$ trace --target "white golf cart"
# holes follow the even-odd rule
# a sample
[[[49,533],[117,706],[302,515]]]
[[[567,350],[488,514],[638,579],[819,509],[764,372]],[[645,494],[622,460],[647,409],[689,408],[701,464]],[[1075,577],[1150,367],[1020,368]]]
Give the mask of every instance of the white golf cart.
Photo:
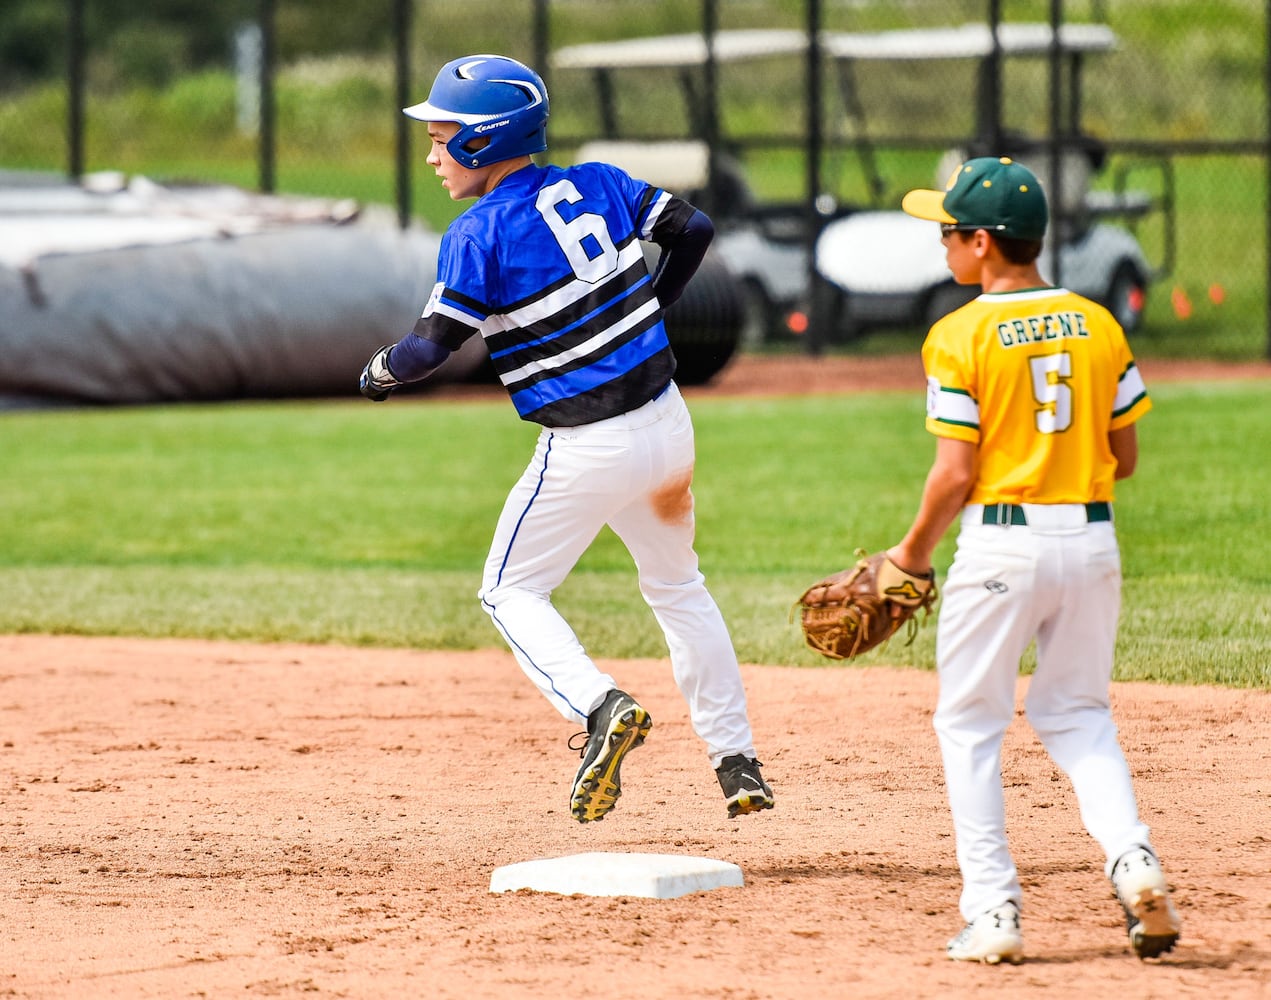
[[[971,24],[959,28],[827,35],[824,44],[839,66],[846,105],[860,112],[862,101],[852,98],[853,69],[872,61],[974,60],[977,64],[976,139],[943,155],[930,182],[940,190],[960,161],[977,155],[1009,155],[1034,170],[1050,193],[1052,223],[1040,264],[1044,276],[1109,307],[1128,332],[1141,325],[1148,283],[1167,269],[1152,266],[1129,227],[1152,211],[1162,210],[1166,250],[1172,253],[1172,174],[1161,170],[1167,194],[1159,201],[1142,192],[1090,190],[1091,181],[1104,164],[1104,150],[1081,130],[1081,62],[1086,55],[1111,51],[1117,42],[1110,28],[1096,24],[1066,24],[1059,29],[1064,115],[1056,140],[1027,141],[999,130],[994,79],[1000,79],[1000,58],[1048,57],[1054,35],[1049,24],[1000,24],[996,36],[986,24]],[[979,293],[977,287],[957,286],[949,275],[936,225],[910,217],[898,210],[859,211],[825,225],[816,244],[817,270],[829,293],[819,304],[819,315],[830,317],[835,337],[847,339],[875,327],[926,326]],[[854,122],[862,153],[869,153],[863,121]],[[873,156],[863,155],[861,164],[872,169]]]
[[[748,347],[785,332],[786,316],[805,298],[808,282],[808,241],[804,206],[800,202],[760,203],[752,191],[737,160],[717,146],[714,150],[703,133],[684,138],[648,140],[622,137],[614,95],[625,93],[632,102],[645,96],[638,73],[669,69],[678,75],[686,120],[699,126],[714,112],[707,107],[700,74],[708,61],[707,42],[702,34],[682,34],[573,45],[556,50],[551,57],[552,70],[585,71],[592,75],[599,104],[602,136],[582,143],[576,151],[576,161],[597,160],[616,164],[635,176],[702,204],[709,204],[717,235],[712,250],[738,279],[743,298],[741,342]],[[712,36],[714,61],[720,65],[767,59],[805,56],[808,45],[806,32],[790,29],[719,31]],[[621,87],[613,76],[622,71]]]
[[[1089,184],[1104,162],[1103,148],[1080,130],[1081,62],[1085,55],[1113,50],[1116,36],[1104,24],[1063,25],[1058,42],[1064,69],[1063,121],[1058,143],[1028,142],[1001,134],[996,86],[1003,57],[1047,57],[1054,33],[1046,23],[999,24],[996,34],[986,25],[860,33],[821,32],[818,43],[836,73],[843,109],[836,128],[828,129],[830,146],[856,155],[875,206],[842,204],[827,192],[818,192],[815,288],[808,289],[809,216],[802,202],[760,203],[751,191],[738,161],[724,150],[730,139],[720,136],[712,150],[700,125],[718,118],[701,79],[709,54],[703,34],[683,34],[574,45],[553,52],[552,69],[590,72],[601,115],[600,136],[580,144],[575,159],[613,162],[639,177],[696,200],[708,195],[718,233],[713,250],[740,282],[744,321],[740,343],[749,346],[790,334],[790,314],[811,312],[829,327],[830,339],[848,339],[874,327],[927,325],[977,293],[951,281],[935,227],[899,212],[900,191],[882,207],[886,186],[878,171],[873,147],[888,145],[886,137],[870,137],[856,76],[864,66],[881,61],[971,60],[976,64],[974,140],[942,157],[931,183],[941,188],[958,162],[972,155],[1007,154],[1030,166],[1049,188],[1057,179],[1061,197],[1052,199],[1052,232],[1042,259],[1042,273],[1110,307],[1129,331],[1140,325],[1148,283],[1169,268],[1150,264],[1133,233],[1112,219],[1133,223],[1154,210],[1165,209],[1165,256],[1168,263],[1173,248],[1172,175],[1162,170],[1165,191],[1159,199],[1131,191],[1092,191]],[[624,138],[615,103],[620,92],[637,101],[647,96],[638,73],[666,69],[677,73],[687,118],[699,131],[688,138]],[[712,35],[713,61],[720,66],[773,58],[807,59],[807,33],[796,29],[721,30]],[[820,295],[816,310],[809,310],[810,294]],[[1060,152],[1053,171],[1051,151]],[[938,100],[938,89],[922,100]]]

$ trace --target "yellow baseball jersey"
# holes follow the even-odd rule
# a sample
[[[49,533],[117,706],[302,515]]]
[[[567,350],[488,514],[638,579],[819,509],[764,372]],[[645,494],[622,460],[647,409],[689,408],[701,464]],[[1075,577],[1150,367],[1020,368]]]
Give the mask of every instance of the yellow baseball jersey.
[[[926,427],[934,434],[975,443],[978,447],[978,473],[968,503],[1081,503],[1112,500],[1116,461],[1110,449],[1107,432],[1132,424],[1152,407],[1121,326],[1104,307],[1064,289],[1047,287],[1014,292],[984,294],[933,324],[921,351],[928,384]]]

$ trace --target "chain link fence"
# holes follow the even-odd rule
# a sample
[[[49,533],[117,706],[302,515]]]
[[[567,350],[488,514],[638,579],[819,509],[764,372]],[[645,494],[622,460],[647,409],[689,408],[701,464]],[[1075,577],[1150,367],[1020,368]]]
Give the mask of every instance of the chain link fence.
[[[397,110],[424,97],[436,68],[457,54],[496,50],[532,63],[545,75],[552,95],[549,159],[564,163],[605,143],[677,184],[759,243],[757,271],[790,272],[803,288],[777,297],[752,343],[781,339],[800,308],[811,311],[819,348],[857,342],[870,329],[919,329],[928,317],[917,305],[901,318],[842,317],[875,292],[867,287],[819,304],[811,294],[821,273],[808,234],[865,212],[894,213],[905,189],[942,184],[958,156],[1007,151],[1026,159],[1060,197],[1074,239],[1094,227],[1141,254],[1142,284],[1123,291],[1142,316],[1136,335],[1143,351],[1248,360],[1268,352],[1268,118],[1268,6],[1267,0],[1068,0],[908,0],[904,3],[815,0],[655,0],[637,5],[591,0],[363,0],[354,16],[334,0],[223,0],[194,15],[177,3],[138,6],[118,0],[14,0],[0,16],[0,170],[91,175],[101,171],[357,200],[392,207],[400,219],[442,229],[458,211],[423,163],[424,133]],[[1056,250],[1057,279],[1076,282],[1086,263]]]

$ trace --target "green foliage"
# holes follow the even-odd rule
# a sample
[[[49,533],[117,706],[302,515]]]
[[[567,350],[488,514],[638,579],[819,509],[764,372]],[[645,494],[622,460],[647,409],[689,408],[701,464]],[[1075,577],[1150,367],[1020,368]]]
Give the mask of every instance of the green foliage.
[[[62,124],[67,120],[68,102],[65,89],[55,84],[41,84],[24,91],[21,100],[0,100],[0,153],[4,167],[24,169],[47,169],[55,167],[52,150],[62,137]]]
[[[387,51],[391,45],[393,18],[393,0],[362,1],[353,6],[346,0],[279,0],[277,7],[276,33],[280,58],[287,61],[304,57],[337,53]],[[415,0],[416,16],[431,18],[434,5],[423,0]],[[446,3],[442,7],[463,6]]]
[[[235,127],[235,109],[236,95],[233,80],[226,74],[214,71],[205,71],[183,76],[157,95],[156,113],[166,121],[182,123],[184,135],[231,136]]]
[[[375,406],[363,403],[236,404],[13,413],[0,419],[6,446],[6,490],[0,493],[0,632],[176,635],[464,649],[500,644],[475,598],[488,539],[504,497],[531,452],[535,432],[503,402],[439,403],[424,397]],[[740,656],[748,662],[821,666],[787,619],[792,599],[807,583],[851,560],[854,549],[886,546],[904,533],[935,447],[922,426],[922,400],[906,393],[864,393],[830,398],[691,401],[698,433],[698,546],[704,571],[730,625]],[[1142,423],[1140,472],[1118,486],[1117,522],[1124,550],[1125,604],[1119,647],[1118,678],[1248,686],[1271,685],[1271,518],[1235,440],[1266,440],[1271,430],[1264,383],[1151,386],[1157,407]],[[665,656],[660,635],[639,596],[630,557],[612,534],[604,532],[555,597],[593,654],[606,657]],[[865,661],[931,667],[934,618],[911,647],[895,642]],[[936,552],[941,574],[952,560],[952,534]]]
[[[65,16],[63,5],[43,0],[7,0],[0,8],[0,87],[13,85],[16,81],[48,78],[59,70],[63,59],[64,22]]]
[[[1255,0],[1207,0],[1202,6],[1182,0],[1156,0],[1151,4],[1123,3],[1114,6],[1109,21],[1123,38],[1132,39],[1139,56],[1121,61],[1122,71],[1101,80],[1100,89],[1091,94],[1091,101],[1116,109],[1120,130],[1111,134],[1143,135],[1165,121],[1173,139],[1239,135],[1249,137],[1262,135],[1265,128],[1265,100],[1248,92],[1263,79],[1267,54],[1265,50],[1265,7]]]
[[[125,81],[131,84],[154,87],[164,85],[177,79],[189,60],[188,33],[182,26],[136,22],[119,27],[111,38],[110,48],[104,52],[96,53],[91,61],[99,85],[105,82]]]
[[[149,0],[141,5],[132,0],[90,0],[84,4],[84,36],[97,86],[161,86],[185,73],[227,63],[234,33],[240,25],[257,21],[259,10],[257,0]],[[359,3],[353,11],[345,0],[277,0],[275,30],[279,57],[286,62],[303,57],[365,51],[386,51],[390,48],[394,9],[391,0]],[[63,74],[69,0],[9,0],[0,7],[0,78],[29,84]]]
[[[391,169],[397,110],[392,100],[392,79],[388,65],[381,61],[342,59],[299,62],[280,74],[276,88],[278,112],[278,132],[284,139],[279,158],[317,155],[340,163],[346,161],[352,151],[378,156],[387,177]]]

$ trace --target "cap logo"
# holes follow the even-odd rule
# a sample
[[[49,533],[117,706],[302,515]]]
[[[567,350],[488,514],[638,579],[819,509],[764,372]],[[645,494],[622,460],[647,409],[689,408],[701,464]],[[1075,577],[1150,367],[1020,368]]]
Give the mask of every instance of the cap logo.
[[[508,125],[511,119],[504,119],[496,122],[482,124],[475,126],[474,132],[482,133]]]

